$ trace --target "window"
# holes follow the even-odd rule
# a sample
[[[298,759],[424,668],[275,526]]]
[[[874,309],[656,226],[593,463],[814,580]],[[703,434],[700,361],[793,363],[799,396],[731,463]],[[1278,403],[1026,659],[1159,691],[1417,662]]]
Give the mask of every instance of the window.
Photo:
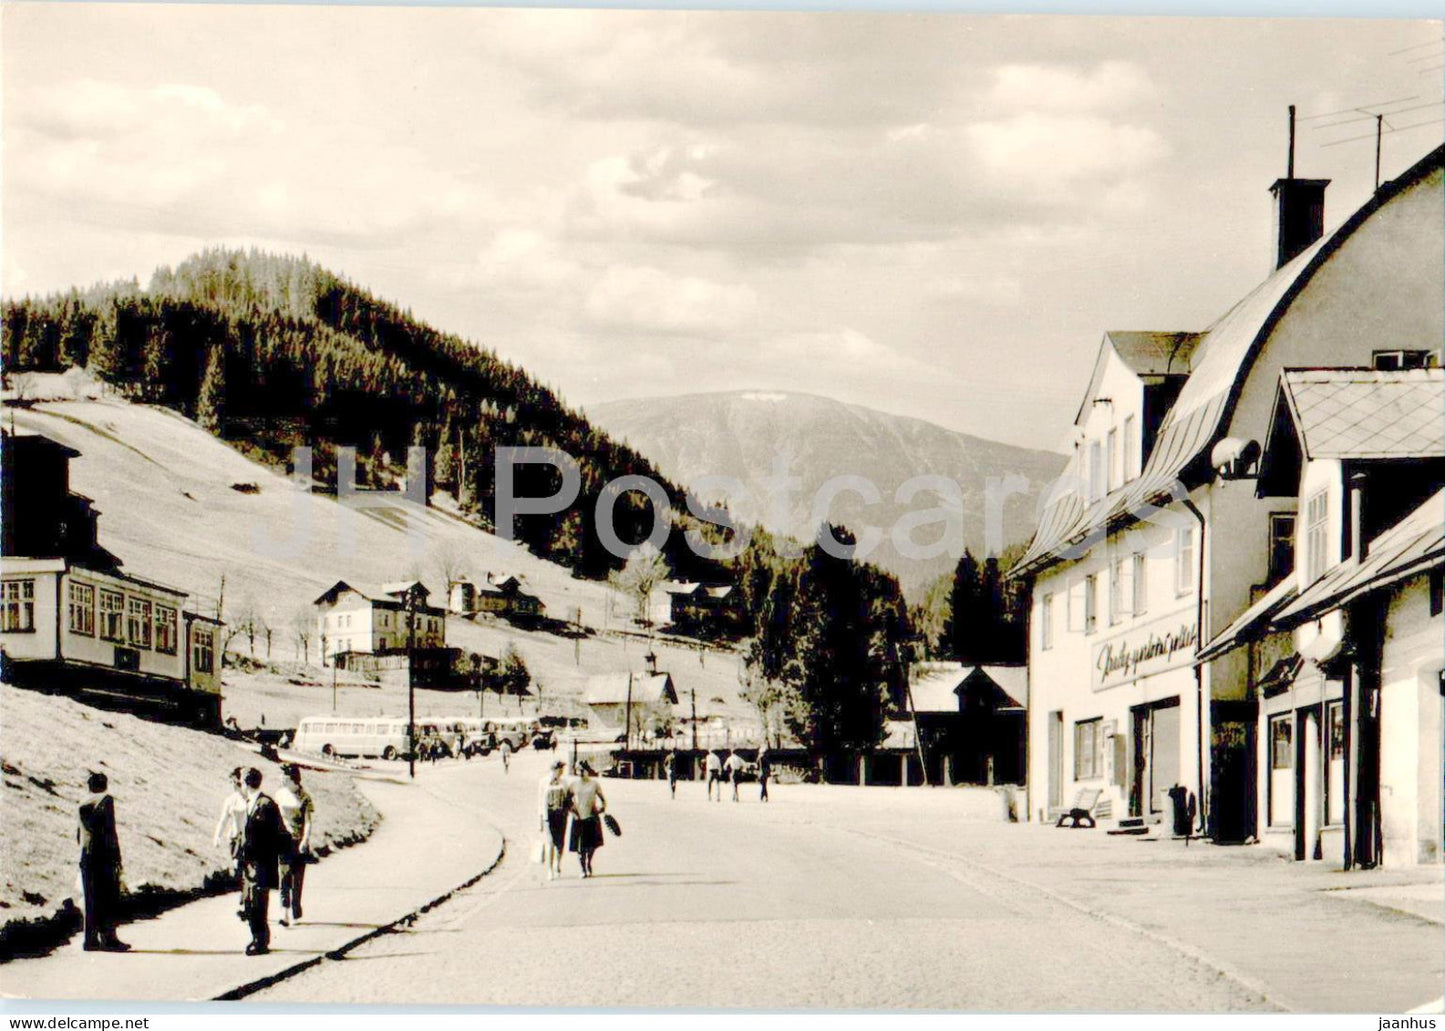
[[[1089,496],[1091,500],[1101,497],[1103,493],[1103,474],[1101,444],[1097,441],[1093,441],[1090,445],[1089,452]]]
[[[195,673],[208,674],[214,672],[214,636],[212,631],[208,629],[194,629],[192,637],[192,666]]]
[[[166,606],[157,606],[155,610],[155,646],[157,651],[166,654],[173,655],[177,653],[178,644],[177,621],[177,609]]]
[[[1268,809],[1268,823],[1272,826],[1286,827],[1294,824],[1294,782],[1293,713],[1286,713],[1269,718],[1269,767],[1270,771]]]
[[[1132,613],[1137,616],[1147,612],[1147,594],[1146,555],[1142,551],[1133,555],[1132,598]]]
[[[1101,719],[1096,718],[1089,720],[1076,722],[1074,733],[1074,780],[1083,780],[1097,778],[1102,775],[1102,763],[1099,751],[1102,740],[1100,733]]]
[[[1272,586],[1280,582],[1293,571],[1294,561],[1294,545],[1296,518],[1293,513],[1274,513],[1270,515],[1268,557],[1267,585]]]
[[[34,593],[35,581],[31,579],[4,581],[0,586],[0,632],[31,632],[35,631],[34,618]]]
[[[1108,480],[1108,486],[1111,490],[1118,485],[1120,473],[1118,467],[1119,457],[1118,450],[1118,431],[1112,427],[1107,434],[1106,464]]]
[[[1135,415],[1131,414],[1125,417],[1123,425],[1123,467],[1122,478],[1126,482],[1138,475],[1137,461],[1139,442],[1136,435]]]
[[[73,633],[86,636],[95,636],[95,588],[89,585],[71,582],[68,589],[69,630]]]
[[[1431,616],[1440,616],[1445,609],[1445,576],[1441,575],[1445,572],[1438,568],[1430,572],[1429,579],[1429,611]]]
[[[102,639],[113,642],[123,643],[124,639],[123,627],[124,605],[124,598],[121,593],[101,589],[100,594],[100,635]]]
[[[1054,597],[1051,592],[1043,594],[1040,607],[1040,625],[1041,647],[1046,650],[1053,647],[1054,622],[1053,607]]]
[[[1322,575],[1327,567],[1328,527],[1328,490],[1319,490],[1307,501],[1306,524],[1306,574],[1309,582],[1313,582]]]
[[[1084,630],[1086,634],[1095,632],[1097,625],[1097,614],[1096,610],[1097,596],[1097,574],[1091,574],[1085,577],[1083,606]]]
[[[152,640],[152,602],[138,598],[129,598],[127,610],[127,637],[130,644],[137,648],[150,648]]]
[[[1124,557],[1118,557],[1113,560],[1110,566],[1109,583],[1109,619],[1110,625],[1114,625],[1122,621],[1125,610],[1125,581],[1127,569],[1126,564],[1128,560]]]
[[[1389,351],[1373,351],[1373,368],[1382,371],[1398,371],[1431,367],[1432,353],[1425,350],[1393,350]]]
[[[1344,824],[1345,816],[1344,792],[1345,788],[1345,731],[1342,702],[1328,703],[1326,710],[1326,749],[1327,773],[1325,787],[1325,821],[1328,826]]]
[[[1176,593],[1181,595],[1189,593],[1195,586],[1195,559],[1194,526],[1177,528],[1176,533],[1175,566],[1175,583]]]

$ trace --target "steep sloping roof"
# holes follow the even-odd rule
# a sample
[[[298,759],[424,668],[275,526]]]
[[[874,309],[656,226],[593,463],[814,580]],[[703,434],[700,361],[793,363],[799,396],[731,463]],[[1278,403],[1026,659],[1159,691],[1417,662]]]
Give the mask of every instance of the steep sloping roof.
[[[1082,425],[1102,382],[1109,355],[1114,354],[1138,376],[1185,376],[1190,370],[1190,361],[1202,334],[1182,332],[1108,331],[1104,335],[1097,351],[1095,364],[1075,418],[1076,425]]]
[[[1369,545],[1363,563],[1350,561],[1333,568],[1303,591],[1298,599],[1279,613],[1276,622],[1287,627],[1344,605],[1364,595],[1406,578],[1445,564],[1445,489],[1434,495],[1393,527],[1380,535]]]
[[[670,675],[666,673],[649,674],[621,672],[591,676],[588,680],[584,699],[587,705],[626,704],[629,698],[629,682],[631,702],[636,705],[677,704],[677,697]]]
[[[972,667],[956,662],[936,662],[919,667],[910,680],[909,687],[913,710],[920,713],[957,713],[960,709],[957,691],[966,677],[972,672]]]
[[[1282,374],[1281,389],[1299,433],[1305,458],[1396,458],[1445,456],[1445,369],[1398,371],[1355,369],[1296,370]]]
[[[1067,470],[1052,500],[1059,512],[1046,511],[1024,557],[1009,571],[1010,576],[1027,574],[1057,558],[1092,535],[1104,532],[1111,523],[1128,519],[1154,501],[1169,496],[1214,442],[1234,405],[1255,357],[1295,298],[1331,256],[1374,212],[1445,162],[1444,146],[1435,149],[1406,173],[1382,187],[1345,222],[1278,269],[1205,331],[1191,357],[1192,370],[1162,424],[1142,475],[1087,506],[1072,493],[1072,471]]]
[[[979,665],[974,672],[988,677],[1008,698],[1000,700],[1010,702],[1014,708],[1026,708],[1028,701],[1028,671],[1026,665]]]
[[[1253,639],[1259,630],[1266,626],[1268,619],[1297,596],[1297,585],[1293,576],[1289,576],[1260,597],[1208,643],[1197,656],[1196,663],[1212,660]]]

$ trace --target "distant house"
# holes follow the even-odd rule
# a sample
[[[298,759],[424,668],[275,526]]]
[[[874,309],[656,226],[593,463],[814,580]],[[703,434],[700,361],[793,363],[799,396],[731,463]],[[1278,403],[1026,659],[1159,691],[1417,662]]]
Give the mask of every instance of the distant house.
[[[642,672],[622,672],[598,675],[589,678],[584,699],[590,711],[592,726],[622,732],[631,727],[629,736],[649,734],[659,738],[670,732],[678,697],[671,675],[656,670],[655,656],[649,656],[648,668]]]
[[[910,680],[909,695],[931,783],[957,784],[1024,783],[1024,774],[1027,695],[1027,668],[1023,665],[975,665],[952,662],[932,662],[916,667]]]
[[[448,607],[453,613],[470,616],[479,613],[490,613],[511,618],[537,618],[545,609],[539,598],[528,591],[524,580],[514,575],[500,575],[489,573],[483,581],[475,582],[465,577],[454,580],[449,584]]]
[[[330,665],[338,656],[406,652],[410,646],[419,649],[436,649],[445,647],[446,610],[429,604],[430,591],[418,581],[390,583],[373,592],[368,593],[344,581],[339,581],[313,602],[318,610],[317,628],[324,664]],[[414,623],[409,619],[408,602],[415,599]]]
[[[739,597],[736,587],[726,584],[709,584],[681,581],[668,581],[654,590],[649,597],[647,609],[649,622],[654,626],[670,628],[680,633],[701,636],[726,636],[738,630],[740,619]]]
[[[219,621],[186,610],[187,592],[121,572],[121,561],[98,544],[98,515],[89,499],[69,491],[69,462],[80,453],[44,436],[5,434],[3,440],[4,549],[0,549],[0,649],[6,682],[72,695],[89,703],[176,723],[209,726],[220,725]]]

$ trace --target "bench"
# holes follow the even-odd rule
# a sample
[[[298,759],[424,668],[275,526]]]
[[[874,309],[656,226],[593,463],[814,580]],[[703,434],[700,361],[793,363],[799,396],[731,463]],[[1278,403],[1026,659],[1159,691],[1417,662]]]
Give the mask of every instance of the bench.
[[[1094,828],[1096,824],[1094,812],[1103,794],[1103,790],[1096,788],[1082,788],[1078,793],[1072,807],[1059,816],[1056,827],[1060,828],[1065,827],[1065,821],[1072,821],[1069,828]]]

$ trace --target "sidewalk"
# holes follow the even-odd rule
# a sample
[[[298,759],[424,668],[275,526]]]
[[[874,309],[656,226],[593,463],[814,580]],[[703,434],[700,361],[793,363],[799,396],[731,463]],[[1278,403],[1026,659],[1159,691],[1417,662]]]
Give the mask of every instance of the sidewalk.
[[[238,893],[196,901],[152,919],[121,926],[119,935],[134,948],[129,954],[83,952],[79,937],[48,957],[14,961],[0,968],[0,993],[7,997],[65,999],[210,1000],[283,975],[297,967],[313,963],[420,910],[495,867],[503,851],[503,836],[471,810],[462,809],[429,788],[428,781],[453,772],[439,769],[415,784],[391,779],[357,780],[357,785],[384,818],[367,842],[339,852],[307,870],[303,921],[292,929],[279,926],[279,897],[273,892],[271,903],[272,953],[257,957],[243,955],[250,933],[237,917]]]

